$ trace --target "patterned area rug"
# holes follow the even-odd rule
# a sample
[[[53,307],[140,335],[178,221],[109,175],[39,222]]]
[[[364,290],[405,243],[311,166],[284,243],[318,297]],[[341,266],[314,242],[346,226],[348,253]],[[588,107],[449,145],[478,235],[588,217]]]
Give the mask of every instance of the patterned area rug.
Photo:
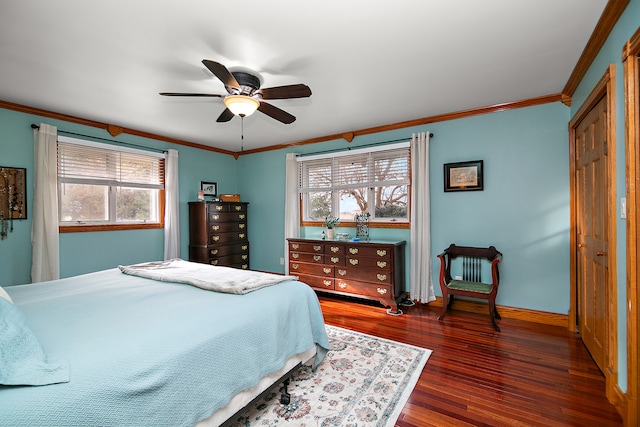
[[[331,349],[314,373],[309,365],[301,367],[292,378],[288,390],[291,395],[290,405],[279,404],[280,392],[271,393],[252,409],[241,416],[233,426],[238,427],[292,426],[299,427],[390,427],[394,425],[410,395],[432,351],[327,325]]]

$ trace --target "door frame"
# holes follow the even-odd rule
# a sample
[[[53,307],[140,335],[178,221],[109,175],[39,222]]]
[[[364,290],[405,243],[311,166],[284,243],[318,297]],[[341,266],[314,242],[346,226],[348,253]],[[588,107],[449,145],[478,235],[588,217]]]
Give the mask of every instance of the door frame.
[[[608,250],[607,258],[608,266],[607,288],[605,294],[609,296],[605,306],[605,318],[607,334],[607,339],[604,344],[605,369],[603,373],[606,380],[606,391],[609,401],[614,401],[618,378],[618,365],[617,361],[618,349],[617,304],[616,221],[617,217],[616,166],[615,97],[615,65],[611,64],[569,123],[570,217],[570,307],[568,315],[568,330],[577,332],[578,307],[577,270],[577,228],[576,159],[576,129],[578,125],[602,98],[606,97],[607,107],[606,128],[607,172],[607,213],[608,219],[606,227]]]
[[[627,214],[626,229],[627,247],[626,266],[627,280],[626,284],[627,300],[627,386],[626,399],[622,400],[625,410],[621,411],[626,425],[637,425],[640,420],[640,408],[638,402],[640,376],[639,372],[640,358],[638,350],[639,342],[638,333],[640,329],[639,301],[640,295],[640,260],[638,256],[640,240],[640,229],[638,225],[640,210],[640,86],[640,32],[640,27],[623,47],[622,54],[622,60],[624,67],[626,140],[625,152],[626,156],[626,182]]]

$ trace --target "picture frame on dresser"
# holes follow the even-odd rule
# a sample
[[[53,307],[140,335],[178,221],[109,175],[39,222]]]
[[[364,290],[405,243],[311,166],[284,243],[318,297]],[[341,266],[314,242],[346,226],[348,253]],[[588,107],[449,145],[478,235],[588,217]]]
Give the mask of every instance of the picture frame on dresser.
[[[217,183],[215,182],[201,181],[200,185],[201,191],[203,191],[204,196],[215,197],[217,196]]]

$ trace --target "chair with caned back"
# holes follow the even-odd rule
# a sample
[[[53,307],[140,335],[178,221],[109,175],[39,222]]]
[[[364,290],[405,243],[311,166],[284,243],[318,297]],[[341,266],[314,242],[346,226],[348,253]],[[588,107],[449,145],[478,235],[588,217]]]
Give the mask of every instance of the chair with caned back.
[[[452,244],[438,256],[441,262],[440,275],[440,286],[442,291],[443,307],[438,319],[441,320],[445,317],[447,310],[451,305],[455,295],[488,300],[491,323],[496,331],[501,331],[494,319],[500,319],[495,304],[499,283],[499,272],[498,265],[502,259],[502,254],[493,246],[486,248],[459,246]],[[483,277],[490,278],[490,280],[483,280]]]

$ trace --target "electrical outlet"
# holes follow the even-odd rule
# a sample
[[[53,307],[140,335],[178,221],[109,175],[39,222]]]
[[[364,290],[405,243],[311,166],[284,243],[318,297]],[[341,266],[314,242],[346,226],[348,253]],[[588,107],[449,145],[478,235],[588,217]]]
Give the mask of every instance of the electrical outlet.
[[[285,261],[285,260],[284,258],[280,258],[280,265],[284,265]]]
[[[623,219],[626,219],[626,198],[621,198],[621,205],[620,203],[621,209],[620,207],[621,211],[620,217]]]

